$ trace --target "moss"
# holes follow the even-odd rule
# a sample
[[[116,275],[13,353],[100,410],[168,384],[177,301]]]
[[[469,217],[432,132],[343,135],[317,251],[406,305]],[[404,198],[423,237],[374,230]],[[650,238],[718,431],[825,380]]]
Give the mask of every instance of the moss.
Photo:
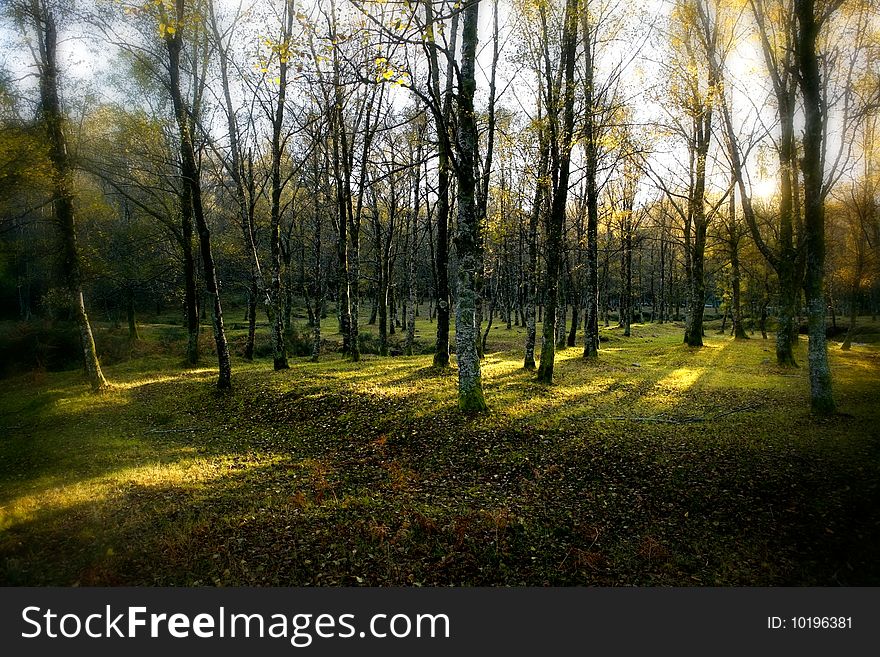
[[[459,409],[465,412],[483,412],[488,410],[481,385],[477,386],[467,391],[463,391],[459,392]]]

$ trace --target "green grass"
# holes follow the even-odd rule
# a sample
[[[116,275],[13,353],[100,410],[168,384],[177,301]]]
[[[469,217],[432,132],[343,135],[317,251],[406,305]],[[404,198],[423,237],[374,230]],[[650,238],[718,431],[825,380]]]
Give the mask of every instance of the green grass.
[[[201,367],[185,369],[167,326],[143,326],[146,346],[133,352],[134,359],[106,368],[113,389],[93,397],[78,372],[32,373],[0,381],[0,583],[46,585],[494,585],[777,585],[880,584],[877,550],[880,539],[880,350],[864,343],[845,353],[830,345],[839,415],[826,420],[809,415],[807,371],[776,368],[772,340],[733,341],[710,330],[703,350],[682,346],[680,326],[636,325],[630,338],[605,328],[600,363],[584,363],[577,347],[559,352],[554,386],[543,386],[521,368],[522,329],[492,328],[482,375],[490,413],[468,417],[457,412],[456,372],[433,370],[430,355],[382,358],[368,354],[357,364],[327,353],[318,364],[292,357],[290,371],[272,372],[270,359],[234,362],[232,393],[217,393],[208,335]],[[419,342],[431,344],[435,326],[419,320]],[[234,345],[241,341],[240,329],[229,336]]]

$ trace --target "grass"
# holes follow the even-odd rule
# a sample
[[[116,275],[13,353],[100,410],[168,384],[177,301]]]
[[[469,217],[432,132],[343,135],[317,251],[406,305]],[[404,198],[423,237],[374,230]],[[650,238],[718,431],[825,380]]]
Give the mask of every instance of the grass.
[[[270,359],[234,362],[232,393],[218,393],[209,353],[199,368],[183,368],[173,342],[157,346],[169,328],[154,324],[141,329],[148,346],[129,360],[106,368],[114,388],[98,397],[89,393],[79,372],[38,372],[0,380],[0,583],[37,585],[863,585],[880,583],[880,431],[880,352],[875,344],[857,344],[849,353],[830,345],[839,415],[819,420],[809,415],[806,369],[777,369],[771,339],[735,342],[710,330],[703,350],[682,346],[680,326],[636,325],[630,338],[605,328],[600,363],[585,363],[576,347],[559,352],[554,386],[543,386],[521,368],[522,329],[493,328],[482,373],[489,413],[470,417],[457,412],[456,372],[434,370],[430,355],[382,358],[368,354],[357,364],[327,353],[318,364],[292,357],[290,371],[272,372]],[[417,325],[422,342],[430,343],[434,327],[423,320]]]

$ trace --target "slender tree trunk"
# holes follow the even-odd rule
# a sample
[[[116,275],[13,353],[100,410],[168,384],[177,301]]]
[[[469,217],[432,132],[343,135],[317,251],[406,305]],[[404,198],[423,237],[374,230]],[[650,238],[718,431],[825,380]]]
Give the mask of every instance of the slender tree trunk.
[[[286,138],[282,136],[286,99],[288,66],[287,57],[279,57],[278,98],[272,118],[271,167],[270,253],[271,257],[271,277],[270,294],[271,304],[270,325],[273,355],[273,366],[276,371],[289,368],[285,343],[284,321],[285,317],[285,308],[284,287],[282,277],[281,210],[281,196],[283,189],[281,166]],[[284,8],[281,48],[289,47],[294,17],[293,6],[287,1]]]
[[[767,329],[766,329],[768,314],[768,307],[770,299],[768,279],[765,274],[764,284],[764,288],[762,297],[760,314],[759,325],[762,337],[764,340],[768,339]]]
[[[549,154],[548,145],[543,127],[541,126],[539,138],[539,159],[534,200],[529,218],[528,237],[528,258],[525,283],[526,287],[525,320],[526,329],[524,369],[529,370],[534,370],[536,366],[535,358],[537,287],[538,249],[538,226],[542,205],[546,196],[546,183]],[[539,102],[539,120],[540,118],[540,100]]]
[[[480,350],[481,358],[486,353],[488,337],[490,333],[493,324],[495,312],[494,304],[494,300],[489,300],[489,317],[484,331],[482,331],[482,337],[480,341]],[[479,335],[479,328],[478,333]]]
[[[188,338],[187,347],[187,362],[191,365],[198,365],[200,354],[199,342],[200,328],[200,319],[199,315],[195,257],[193,250],[193,234],[192,215],[191,211],[181,211],[181,244],[183,259],[185,297],[184,302],[185,320]],[[185,189],[181,189],[181,199],[185,198],[189,194]]]
[[[458,220],[456,245],[459,263],[456,314],[456,350],[458,369],[459,407],[465,411],[485,411],[487,407],[482,390],[480,360],[477,348],[478,330],[476,323],[476,283],[479,233],[476,199],[475,169],[478,147],[478,137],[474,109],[476,50],[478,38],[479,2],[471,2],[463,10],[460,86],[458,97],[458,137],[457,142]]]
[[[414,177],[413,184],[413,206],[412,211],[408,216],[408,231],[409,235],[407,255],[408,311],[406,321],[406,337],[404,351],[405,355],[412,357],[415,339],[415,321],[417,313],[416,259],[418,228],[418,217],[420,209],[420,190],[421,184],[419,163],[422,159],[422,144],[420,140],[415,155],[416,166],[413,172]]]
[[[225,113],[228,125],[230,158],[226,168],[234,184],[234,190],[239,209],[239,217],[246,250],[251,261],[251,282],[248,295],[248,330],[244,353],[246,360],[253,360],[256,323],[256,307],[260,297],[271,317],[270,299],[266,290],[260,262],[255,243],[254,208],[253,162],[251,157],[246,158],[249,168],[245,169],[245,159],[242,154],[235,109],[230,91],[228,67],[228,42],[225,43],[217,25],[213,1],[209,1],[208,5],[210,24],[218,52]],[[246,187],[245,178],[249,173],[249,183]],[[249,200],[248,191],[252,194]]]
[[[136,319],[134,296],[134,292],[128,289],[126,303],[126,310],[128,327],[129,339],[130,342],[136,342],[140,340]]]
[[[251,284],[248,291],[248,330],[245,347],[244,356],[246,360],[252,361],[254,356],[257,306],[257,300],[259,292],[256,282],[256,277],[252,275],[251,280]]]
[[[371,310],[370,315],[368,321],[368,325],[372,326],[376,325],[378,314],[378,288],[374,287],[372,290],[372,299]],[[378,263],[378,258],[375,264],[377,272],[380,265]]]
[[[283,321],[282,323],[284,331],[285,339],[287,342],[293,334],[293,316],[294,294],[292,256],[288,246],[282,249],[283,265],[282,275],[283,277]],[[288,244],[290,240],[290,236],[288,236]]]
[[[814,0],[796,0],[796,10],[799,27],[797,47],[798,80],[803,98],[805,119],[803,142],[804,155],[801,163],[803,175],[805,245],[806,251],[805,290],[808,318],[809,345],[808,354],[811,400],[811,407],[814,413],[825,415],[833,414],[835,407],[832,392],[832,380],[827,351],[826,336],[826,305],[824,296],[825,230],[823,187],[823,144],[824,124],[819,62],[816,50],[819,30],[815,15]]]
[[[840,349],[847,351],[851,349],[852,340],[856,332],[861,288],[866,264],[866,244],[857,236],[855,248],[856,248],[853,276],[850,288],[849,321],[847,332]],[[867,205],[873,205],[872,195],[865,194],[862,201]],[[855,228],[857,235],[864,223],[864,219],[859,217],[860,225]],[[875,221],[874,213],[869,211],[869,217]]]
[[[573,347],[576,345],[577,337],[577,331],[579,324],[579,304],[575,301],[571,306],[571,327],[566,342],[566,346]]]
[[[217,385],[221,389],[231,388],[231,365],[228,344],[226,339],[216,271],[210,241],[210,232],[204,214],[199,176],[189,125],[189,117],[182,97],[180,81],[180,55],[182,44],[182,29],[178,29],[173,35],[166,33],[165,40],[169,55],[170,89],[180,140],[182,185],[184,190],[183,207],[184,214],[191,214],[198,236],[206,289],[213,306],[213,329],[218,360],[219,376]],[[185,12],[184,0],[176,0],[176,20],[178,25],[183,25]]]
[[[564,293],[561,292],[557,307],[556,338],[556,351],[561,351],[567,349],[567,311],[568,305]]]
[[[444,368],[449,366],[450,297],[448,264],[449,254],[450,180],[451,175],[449,131],[448,127],[451,111],[454,63],[452,54],[447,55],[446,84],[445,93],[440,94],[438,48],[434,39],[435,31],[432,0],[425,0],[426,21],[431,82],[435,105],[434,111],[435,125],[438,136],[437,152],[438,156],[438,198],[435,208],[437,224],[436,258],[435,262],[436,278],[436,339],[434,359],[434,366]],[[450,53],[455,53],[460,12],[454,12],[452,17]]]
[[[660,232],[660,256],[659,273],[660,277],[659,284],[659,316],[658,320],[661,325],[666,321],[666,297],[667,293],[666,270],[666,251],[667,249],[665,237],[665,221],[661,223]]]
[[[623,268],[621,302],[621,320],[623,324],[625,338],[631,336],[631,327],[633,316],[633,286],[632,263],[632,231],[629,225],[624,231],[623,260]]]
[[[563,249],[562,238],[568,192],[574,118],[574,74],[577,45],[578,19],[578,0],[566,0],[566,4],[562,42],[564,76],[563,107],[563,122],[561,134],[551,135],[551,151],[554,168],[558,168],[558,178],[554,192],[548,225],[546,250],[547,256],[547,276],[545,317],[541,356],[537,380],[547,384],[552,383],[555,359],[555,335],[560,269]],[[545,63],[547,70],[547,85],[552,84],[549,65]],[[547,104],[553,118],[553,103]]]
[[[687,344],[693,347],[703,346],[702,336],[703,332],[703,319],[706,293],[705,286],[704,263],[707,228],[707,222],[703,221],[698,222],[694,221],[694,240],[691,261],[691,287],[690,302],[691,306],[686,330]]]
[[[732,311],[733,333],[735,339],[739,340],[748,339],[748,336],[745,330],[742,313],[741,290],[741,270],[739,256],[738,240],[734,239],[731,243],[732,292]]]
[[[749,339],[743,323],[741,301],[741,271],[739,251],[740,232],[738,228],[736,213],[736,189],[732,187],[729,200],[729,239],[731,266],[732,310],[733,335],[735,340]]]
[[[315,300],[315,318],[312,329],[312,347],[311,362],[319,362],[320,357],[322,336],[321,331],[321,315],[323,311],[323,294]]]
[[[77,243],[73,185],[73,172],[63,127],[64,119],[58,92],[57,37],[55,19],[52,11],[34,0],[31,7],[33,24],[38,36],[41,109],[49,144],[49,156],[52,166],[53,202],[54,217],[60,238],[65,282],[72,311],[78,326],[86,374],[92,390],[98,392],[107,386],[96,351],[91,325],[86,311],[82,289],[81,259]]]
[[[383,260],[380,271],[378,285],[379,289],[378,302],[379,309],[378,311],[379,323],[378,327],[379,337],[379,355],[384,356],[388,355],[387,341],[388,337],[388,318],[389,296],[389,287],[386,275],[386,265]]]

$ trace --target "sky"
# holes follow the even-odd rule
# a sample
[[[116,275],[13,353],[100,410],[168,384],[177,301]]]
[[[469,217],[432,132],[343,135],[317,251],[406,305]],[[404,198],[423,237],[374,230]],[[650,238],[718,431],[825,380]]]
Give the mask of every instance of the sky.
[[[652,88],[663,89],[663,81],[658,78],[659,64],[665,58],[663,24],[672,4],[669,0],[649,0],[638,3],[638,13],[633,17],[635,38],[607,45],[600,66],[626,59],[635,39],[646,39],[638,58],[631,62],[623,76],[625,93],[633,102],[635,122],[648,123],[662,114],[650,98]],[[95,102],[110,100],[109,88],[104,82],[114,69],[115,57],[111,48],[84,34],[81,29],[66,22],[60,27],[59,62],[63,75],[64,95],[71,104],[89,94]],[[768,88],[763,66],[753,35],[744,30],[729,63],[739,86],[732,94],[733,114],[744,129],[750,129],[760,120],[770,127],[774,122],[774,111],[766,103]],[[531,113],[534,94],[527,78],[520,74],[511,60],[515,43],[509,37],[519,18],[511,8],[510,0],[500,0],[500,24],[502,47],[502,62],[498,86],[501,91],[500,105],[513,109],[523,108]],[[6,17],[0,23],[0,63],[24,89],[33,88],[35,83],[33,60],[21,31]],[[486,98],[487,76],[491,63],[492,2],[484,0],[481,9],[478,84],[482,98]],[[753,194],[770,196],[775,188],[774,171],[763,168],[759,175],[754,175]],[[677,152],[655,156],[659,168],[681,168],[682,155],[679,148]],[[240,5],[247,6],[249,0],[215,0],[218,6],[232,9]],[[753,151],[749,169],[754,173],[761,168],[757,166],[758,151]],[[726,185],[726,172],[714,181],[719,189]],[[833,152],[839,142],[832,138],[830,146]]]

